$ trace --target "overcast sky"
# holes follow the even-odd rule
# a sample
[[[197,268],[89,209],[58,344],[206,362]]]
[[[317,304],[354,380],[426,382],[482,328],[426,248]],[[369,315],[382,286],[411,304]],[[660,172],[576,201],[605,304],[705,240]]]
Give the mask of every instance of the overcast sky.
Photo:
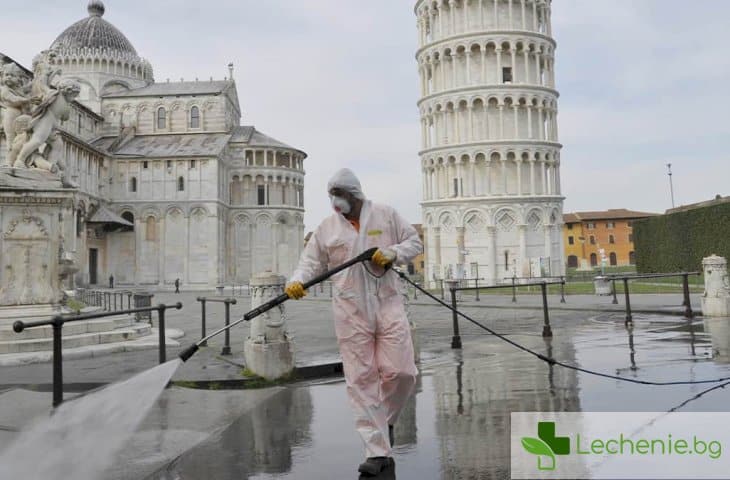
[[[118,27],[153,65],[156,81],[224,78],[228,63],[233,61],[245,125],[254,125],[265,133],[307,152],[305,193],[307,230],[313,228],[330,210],[324,186],[333,171],[347,165],[359,174],[367,196],[396,206],[411,222],[420,223],[421,178],[417,151],[420,145],[417,66],[414,57],[417,35],[412,0],[154,0],[106,0],[106,19]],[[558,114],[565,212],[622,208],[660,212],[671,206],[666,164],[672,162],[676,204],[686,204],[730,193],[730,156],[727,152],[730,66],[730,0],[610,0],[553,0],[553,31],[558,43],[556,66],[557,87],[561,94]],[[48,47],[66,27],[86,16],[86,0],[35,0],[31,3],[1,0],[0,51],[29,66],[35,53]]]

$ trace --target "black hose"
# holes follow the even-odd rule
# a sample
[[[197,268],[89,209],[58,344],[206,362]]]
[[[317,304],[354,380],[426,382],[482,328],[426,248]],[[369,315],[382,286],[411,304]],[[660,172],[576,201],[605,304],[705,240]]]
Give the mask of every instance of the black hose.
[[[463,313],[454,308],[450,305],[436,297],[409,279],[402,271],[394,270],[400,277],[431,298],[455,313],[500,339],[529,354],[534,356],[550,365],[557,365],[569,369],[596,376],[637,384],[658,386],[677,385],[686,385],[716,383],[728,381],[730,377],[724,377],[715,379],[688,381],[681,381],[661,382],[645,380],[639,380],[605,373],[587,369],[559,361],[534,351],[494,331]]]
[[[282,294],[248,312],[240,319],[214,332],[188,347],[179,353],[178,356],[184,363],[186,361],[199,350],[199,346],[205,341],[223,332],[244,321],[249,321],[254,318],[279,305],[289,299],[288,294]],[[363,252],[357,256],[303,284],[305,290],[326,280],[332,276],[354,265],[371,259],[378,249],[376,246]]]

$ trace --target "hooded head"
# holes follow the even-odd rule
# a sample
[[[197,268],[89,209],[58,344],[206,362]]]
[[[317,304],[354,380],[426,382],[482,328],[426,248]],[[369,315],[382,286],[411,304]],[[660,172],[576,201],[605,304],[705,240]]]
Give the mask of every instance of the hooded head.
[[[347,168],[344,168],[337,171],[331,178],[328,183],[327,188],[328,194],[334,189],[342,190],[349,193],[359,200],[364,201],[366,197],[362,191],[359,180],[351,170]]]
[[[365,199],[365,195],[363,194],[359,180],[351,170],[345,168],[336,172],[329,181],[327,186],[327,190],[332,202],[333,207],[336,212],[346,215],[350,214],[352,215],[359,216],[360,207]]]

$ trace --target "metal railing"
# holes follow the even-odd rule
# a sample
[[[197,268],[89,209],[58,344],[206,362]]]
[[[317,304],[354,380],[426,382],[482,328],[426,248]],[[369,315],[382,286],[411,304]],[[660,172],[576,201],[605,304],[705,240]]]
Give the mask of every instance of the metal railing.
[[[441,295],[441,299],[445,301],[445,288],[444,284],[451,281],[458,281],[461,285],[462,281],[465,287],[469,287],[469,282],[473,280],[475,284],[473,288],[484,288],[479,286],[479,281],[485,279],[482,277],[478,277],[476,278],[448,279],[436,279],[440,284]],[[476,290],[476,295],[475,300],[480,302],[479,294],[479,290]]]
[[[613,305],[618,303],[615,281],[623,281],[623,285],[625,298],[625,305],[626,311],[625,324],[633,323],[633,317],[631,307],[629,285],[630,280],[654,278],[659,278],[682,277],[683,295],[683,306],[685,307],[684,316],[690,319],[694,316],[691,306],[689,283],[689,275],[701,275],[701,272],[681,272],[667,273],[645,274],[609,275],[605,277],[612,282]]]
[[[71,316],[56,315],[47,320],[29,322],[17,321],[13,323],[13,329],[17,334],[28,328],[51,325],[53,329],[53,405],[55,408],[63,402],[62,328],[65,323],[106,317],[114,315],[158,311],[159,347],[159,364],[166,363],[165,336],[165,311],[170,308],[181,309],[183,305],[179,302],[173,305],[160,304],[156,306],[118,311],[89,313]]]
[[[134,292],[127,290],[120,290],[116,291],[89,289],[77,289],[80,300],[87,305],[103,307],[101,308],[106,311],[115,311],[124,309],[124,301],[126,296],[127,309],[132,308],[132,303]]]
[[[201,303],[201,340],[206,337],[206,302],[222,303],[224,304],[225,314],[225,325],[226,327],[230,325],[230,305],[235,305],[238,301],[234,298],[225,298],[225,299],[213,297],[197,297],[196,300]],[[223,355],[231,355],[230,340],[230,329],[225,329],[224,344],[221,353]],[[207,341],[202,341],[199,346],[207,346]]]
[[[462,349],[462,344],[459,330],[458,315],[456,312],[457,306],[457,300],[456,295],[457,291],[467,291],[474,290],[478,288],[485,289],[489,289],[512,288],[512,285],[493,285],[495,286],[472,287],[466,287],[450,288],[452,311],[453,333],[451,345],[452,349]],[[556,282],[544,282],[536,282],[519,284],[522,286],[531,285],[540,286],[541,290],[544,316],[544,322],[542,334],[543,337],[551,337],[553,336],[549,318],[548,304],[547,299],[547,285],[564,284],[564,281]]]
[[[512,302],[515,303],[517,302],[517,286],[522,286],[526,284],[522,283],[518,283],[517,280],[522,280],[537,281],[538,278],[542,279],[551,280],[557,279],[560,282],[554,282],[560,284],[560,292],[561,296],[560,303],[566,303],[565,296],[565,276],[556,276],[534,277],[521,277],[514,276],[510,277],[504,277],[503,280],[511,280],[512,286],[512,296],[513,294]]]

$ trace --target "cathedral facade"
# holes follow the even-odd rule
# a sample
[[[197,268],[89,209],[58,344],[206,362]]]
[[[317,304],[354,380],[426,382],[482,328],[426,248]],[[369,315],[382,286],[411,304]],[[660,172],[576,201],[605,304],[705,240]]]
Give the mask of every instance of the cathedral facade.
[[[564,274],[561,231],[563,199],[560,182],[560,149],[557,125],[557,93],[554,76],[555,41],[551,35],[551,0],[418,0],[415,5],[419,43],[417,54],[421,97],[418,103],[422,126],[421,165],[423,184],[423,226],[425,245],[425,278],[433,288],[442,278],[481,278],[492,284],[504,281],[505,277],[552,276]]]
[[[303,200],[305,152],[267,136],[252,126],[241,126],[241,110],[231,64],[229,77],[222,80],[155,82],[151,65],[139,56],[129,40],[103,17],[106,9],[100,0],[89,2],[88,16],[68,28],[35,60],[32,73],[1,54],[0,59],[6,66],[15,63],[18,74],[30,80],[44,74],[51,83],[71,79],[81,87],[70,117],[59,125],[52,153],[75,189],[74,203],[75,236],[64,238],[65,249],[74,255],[78,270],[73,279],[73,286],[106,285],[112,275],[116,286],[169,288],[178,280],[185,289],[207,289],[220,284],[246,284],[253,273],[269,270],[288,276],[296,265],[303,243]],[[0,129],[0,164],[8,164],[8,128]],[[9,108],[1,108],[0,113],[7,118]]]

